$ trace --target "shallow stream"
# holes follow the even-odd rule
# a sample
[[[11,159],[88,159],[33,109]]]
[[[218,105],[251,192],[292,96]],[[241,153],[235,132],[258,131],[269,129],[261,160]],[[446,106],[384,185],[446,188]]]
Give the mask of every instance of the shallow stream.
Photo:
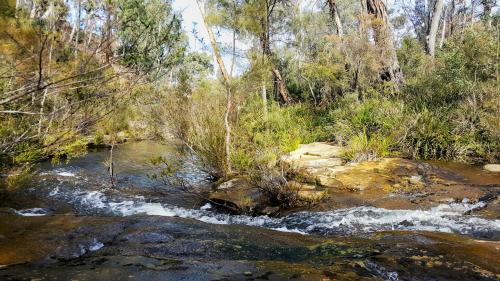
[[[365,206],[337,209],[334,205],[327,211],[300,211],[280,217],[229,215],[213,211],[211,205],[201,199],[210,186],[206,174],[188,161],[178,174],[193,185],[193,191],[188,193],[150,177],[158,169],[149,162],[155,156],[171,157],[174,153],[169,147],[148,142],[121,145],[115,149],[114,156],[117,185],[112,189],[105,165],[109,151],[96,150],[81,158],[61,164],[42,163],[36,166],[31,179],[3,193],[0,208],[0,279],[11,280],[35,279],[44,280],[246,280],[331,280],[498,280],[500,272],[500,214],[486,217],[476,213],[488,204],[497,204],[495,200],[471,202],[468,198],[421,209],[388,209]]]

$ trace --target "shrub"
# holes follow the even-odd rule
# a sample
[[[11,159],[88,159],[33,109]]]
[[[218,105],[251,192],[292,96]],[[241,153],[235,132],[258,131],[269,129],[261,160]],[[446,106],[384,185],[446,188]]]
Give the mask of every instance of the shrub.
[[[336,103],[329,113],[330,123],[331,121],[332,139],[343,145],[348,145],[344,156],[348,159],[354,161],[358,161],[377,158],[386,156],[393,152],[403,136],[404,126],[406,119],[404,115],[404,106],[402,102],[388,98],[384,98],[377,94],[374,94],[363,102],[358,102],[356,94],[349,94]]]
[[[281,107],[276,103],[272,102],[268,108],[266,118],[263,112],[262,101],[258,95],[254,95],[247,100],[242,106],[238,115],[238,119],[233,129],[233,147],[231,159],[235,169],[242,173],[252,173],[252,171],[261,167],[273,168],[281,155],[298,148],[299,144],[311,142],[323,139],[324,135],[321,125],[320,119],[316,118],[316,112],[306,105],[298,104],[286,107]]]

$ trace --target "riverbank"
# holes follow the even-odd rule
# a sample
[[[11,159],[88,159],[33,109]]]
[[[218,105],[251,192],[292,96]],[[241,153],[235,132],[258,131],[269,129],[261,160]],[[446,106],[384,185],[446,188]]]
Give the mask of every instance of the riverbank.
[[[398,158],[384,158],[377,160],[349,163],[342,158],[343,148],[327,143],[313,143],[302,146],[281,158],[281,165],[288,170],[285,187],[306,203],[291,209],[270,203],[263,190],[251,185],[249,180],[242,177],[233,179],[218,185],[215,192],[209,198],[220,206],[225,206],[232,212],[280,215],[300,210],[326,211],[343,208],[352,208],[364,206],[396,210],[401,209],[431,209],[443,204],[463,202],[484,205],[474,211],[495,219],[499,218],[498,208],[499,204],[498,197],[500,193],[500,173],[486,170],[479,166],[471,166],[463,164],[442,162],[424,162]]]

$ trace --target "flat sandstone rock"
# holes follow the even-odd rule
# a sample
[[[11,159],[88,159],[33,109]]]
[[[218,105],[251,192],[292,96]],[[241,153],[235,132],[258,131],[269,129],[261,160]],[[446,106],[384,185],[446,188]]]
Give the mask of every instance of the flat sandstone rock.
[[[282,159],[285,161],[292,161],[302,159],[318,159],[335,158],[339,158],[342,153],[342,147],[333,145],[329,143],[323,142],[314,142],[316,143],[305,144],[301,144],[298,149],[291,152]]]
[[[500,164],[488,164],[483,167],[483,168],[488,171],[493,172],[500,172]]]

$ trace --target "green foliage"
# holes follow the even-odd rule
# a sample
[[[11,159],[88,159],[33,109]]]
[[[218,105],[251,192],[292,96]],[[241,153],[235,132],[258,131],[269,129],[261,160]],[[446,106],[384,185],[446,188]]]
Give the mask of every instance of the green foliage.
[[[15,0],[0,0],[0,16],[13,17],[15,14]]]
[[[298,104],[286,107],[281,107],[276,103],[271,103],[267,110],[267,115],[264,114],[262,101],[259,95],[253,95],[247,99],[240,109],[238,121],[233,129],[233,151],[231,157],[232,163],[237,170],[241,172],[252,173],[252,170],[265,168],[270,169],[276,164],[280,156],[297,148],[300,143],[307,143],[319,140],[323,137],[319,122],[320,118],[315,118],[316,114],[313,109],[306,105]]]
[[[179,61],[184,53],[185,47],[181,39],[182,38],[181,21],[180,17],[172,11],[171,3],[158,0],[149,0],[145,1],[135,0],[120,0],[118,3],[118,20],[120,25],[118,31],[118,36],[122,42],[118,53],[124,54],[123,59],[123,65],[142,71],[151,71],[156,67],[160,66],[164,68],[170,67]]]
[[[350,94],[346,96],[333,105],[329,113],[329,119],[331,123],[332,138],[340,143],[348,145],[345,157],[355,161],[387,156],[393,150],[395,145],[400,141],[401,135],[399,130],[404,125],[406,118],[404,114],[404,103],[390,99],[392,98],[383,98],[378,93],[374,93],[363,102],[358,102],[356,94]]]
[[[452,154],[451,148],[453,143],[452,126],[447,120],[445,115],[424,110],[415,116],[415,122],[406,139],[405,142],[410,152],[411,150],[413,158],[434,159],[442,159],[451,158]]]
[[[499,43],[491,32],[479,26],[474,29],[467,30],[459,37],[451,38],[438,53],[434,62],[426,55],[416,39],[405,38],[399,51],[400,62],[406,75],[406,83],[401,94],[397,96],[389,96],[383,92],[373,91],[365,92],[364,99],[360,101],[355,93],[347,95],[332,105],[329,116],[331,124],[332,139],[347,145],[346,158],[356,161],[400,153],[414,158],[431,159],[442,159],[466,161],[477,161],[483,159],[490,161],[498,161],[498,152],[500,133],[498,98],[498,90],[496,84],[496,71],[499,62],[495,51]]]
[[[73,158],[76,158],[85,154],[86,154],[87,150],[87,146],[88,142],[86,138],[82,137],[83,138],[71,138],[76,140],[73,141],[65,144],[61,146],[59,146],[55,149],[52,161],[56,163],[60,161],[64,158],[64,159],[69,160]]]
[[[500,113],[498,91],[498,15],[493,15],[493,27],[478,22],[449,37],[433,58],[427,55],[423,47],[421,30],[416,30],[419,39],[406,32],[398,50],[398,59],[406,80],[398,90],[382,77],[390,61],[385,50],[368,38],[360,35],[366,20],[359,17],[361,7],[346,0],[338,0],[345,34],[341,37],[333,33],[336,27],[326,9],[303,10],[293,5],[293,1],[242,1],[206,0],[207,23],[234,33],[237,38],[254,44],[246,53],[249,67],[239,76],[232,78],[229,87],[232,94],[229,115],[231,131],[230,162],[226,164],[224,116],[228,89],[213,75],[212,56],[202,53],[188,53],[179,15],[172,8],[171,1],[151,0],[124,0],[84,3],[82,25],[74,38],[68,39],[65,33],[74,20],[65,1],[56,1],[55,14],[45,14],[46,5],[40,6],[34,19],[29,18],[27,11],[13,11],[13,0],[0,0],[0,36],[0,71],[7,78],[0,78],[0,99],[14,97],[13,101],[0,105],[0,122],[0,157],[3,166],[32,162],[51,155],[56,160],[78,156],[84,153],[88,135],[97,143],[116,142],[119,135],[169,139],[174,138],[181,146],[186,147],[217,176],[227,176],[229,163],[236,173],[260,175],[275,168],[281,155],[297,148],[299,144],[322,140],[334,141],[347,146],[345,157],[354,161],[396,155],[427,159],[450,159],[464,161],[498,161],[500,157]],[[279,97],[274,69],[279,70],[295,104],[282,106],[275,102]],[[407,18],[398,15],[392,27],[404,29]],[[108,38],[113,42],[110,48],[102,45]],[[107,33],[107,24],[111,24],[113,32]],[[236,59],[245,53],[237,49]],[[260,92],[266,93],[266,105]]]
[[[498,160],[499,155],[498,151],[500,135],[497,71],[500,62],[496,51],[499,47],[499,43],[495,34],[478,24],[475,28],[467,29],[459,36],[449,39],[438,53],[433,67],[429,67],[427,62],[414,65],[418,71],[413,78],[408,81],[402,96],[410,112],[414,112],[414,123],[405,145],[405,150],[410,152],[413,157],[428,159],[435,158],[454,159],[464,161],[475,161],[481,159],[492,161]],[[413,66],[410,60],[408,67]]]

